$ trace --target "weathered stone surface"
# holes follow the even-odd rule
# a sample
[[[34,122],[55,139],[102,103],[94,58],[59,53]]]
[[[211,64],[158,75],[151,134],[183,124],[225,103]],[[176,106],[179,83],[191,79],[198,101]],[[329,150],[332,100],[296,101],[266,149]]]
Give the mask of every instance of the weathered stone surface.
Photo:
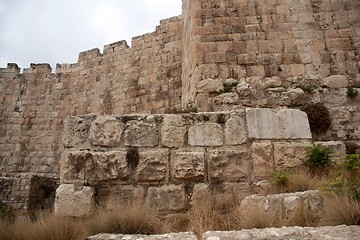
[[[307,141],[303,141],[301,142],[275,142],[274,145],[274,157],[275,167],[277,170],[297,167],[303,164],[306,159],[306,151],[313,146],[311,142]]]
[[[133,235],[113,234],[100,234],[93,236],[87,238],[87,240],[196,240],[198,239],[194,233],[190,232],[185,232],[183,233],[169,233],[161,235]]]
[[[117,208],[120,205],[138,206],[142,204],[145,200],[145,192],[143,188],[139,186],[129,185],[108,185],[106,186],[102,186],[97,189],[97,200],[102,204],[100,205],[105,206],[109,209]]]
[[[185,202],[186,204],[185,193],[183,187],[176,185],[167,185],[160,187],[149,187],[148,191],[145,204],[149,209],[154,210],[158,212],[168,213],[181,211],[185,209]]]
[[[166,180],[168,169],[169,154],[169,150],[165,149],[159,149],[155,150],[148,150],[140,151],[140,160],[136,170],[137,180],[139,182],[143,182],[162,181]]]
[[[225,144],[228,145],[239,145],[245,143],[247,140],[247,131],[245,119],[239,116],[235,115],[234,115],[226,121],[225,126]]]
[[[90,129],[90,134],[89,139],[92,145],[96,146],[115,147],[120,145],[120,141],[122,133],[125,127],[125,124],[121,123],[119,120],[114,117],[110,116],[101,116],[103,117],[99,117],[92,122]]]
[[[63,141],[64,146],[67,147],[73,147],[81,143],[85,143],[86,140],[88,136],[91,123],[95,118],[97,116],[93,115],[89,115],[84,117],[79,117],[73,116],[66,118],[64,126]]]
[[[222,81],[219,79],[206,79],[197,83],[197,88],[196,88],[199,93],[207,93],[220,92],[224,89]]]
[[[157,127],[155,123],[148,123],[136,121],[132,121],[130,122],[129,122],[126,130],[125,131],[125,145],[127,146],[142,147],[153,147],[158,145],[159,141],[159,139]]]
[[[224,232],[219,231],[213,232],[206,232],[203,236],[202,240],[226,240],[230,239],[235,240],[246,240],[250,239],[255,240],[265,240],[269,239],[273,240],[294,239],[298,240],[302,239],[315,240],[355,240],[360,239],[360,226],[346,226],[342,225],[340,226],[312,227],[293,227],[271,228],[256,229],[236,231]]]
[[[178,151],[173,154],[171,161],[171,165],[172,177],[176,180],[184,181],[189,180],[204,180],[205,172],[205,152],[188,152]]]
[[[307,116],[306,113],[299,110],[291,109],[277,109],[279,110],[270,109],[248,108],[246,112],[247,125],[250,138],[261,139],[311,139],[311,134]]]
[[[194,146],[219,146],[223,145],[223,130],[222,128],[219,124],[207,122],[205,123],[198,123],[190,128],[188,132],[188,141],[189,145]]]
[[[71,152],[66,155],[62,161],[61,166],[60,178],[62,183],[77,183],[107,180],[116,179],[125,179],[129,178],[130,174],[126,159],[126,152],[124,151],[95,152],[84,151],[78,151],[74,152]]]
[[[58,216],[85,217],[90,215],[94,209],[95,205],[94,195],[95,191],[92,187],[82,186],[77,186],[73,184],[61,184],[56,191],[56,196],[55,200],[54,213],[57,217]]]
[[[275,168],[273,156],[273,147],[271,141],[263,141],[259,142],[254,142],[251,147],[251,154],[253,163],[253,167],[254,175],[257,178],[263,178],[268,177],[270,172],[274,171]]]
[[[220,182],[218,181],[233,182],[243,180],[247,178],[250,174],[250,163],[249,154],[247,149],[231,148],[232,149],[216,150],[208,150],[208,174],[210,182]]]
[[[323,209],[323,200],[318,191],[308,191],[302,192],[270,195],[265,196],[253,195],[245,198],[241,203],[240,207],[240,211],[243,212],[244,216],[248,213],[253,211],[257,214],[270,219],[275,217],[281,220],[291,221],[292,220],[296,221],[301,219],[295,219],[301,216],[305,217],[309,222],[316,223],[321,219],[321,213]]]
[[[167,115],[164,117],[163,124],[161,130],[161,142],[163,146],[170,147],[180,147],[184,145],[185,139],[186,129],[185,122],[184,118],[178,115]]]
[[[330,76],[323,79],[323,81],[322,85],[324,85],[331,88],[343,88],[348,87],[349,81],[347,77],[342,75],[332,75],[334,76]]]

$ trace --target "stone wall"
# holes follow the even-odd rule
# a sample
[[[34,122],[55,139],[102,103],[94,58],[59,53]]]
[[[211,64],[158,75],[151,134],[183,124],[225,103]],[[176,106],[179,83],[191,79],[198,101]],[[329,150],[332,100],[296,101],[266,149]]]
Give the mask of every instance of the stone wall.
[[[81,215],[90,213],[92,207],[83,207],[83,201],[88,206],[97,202],[105,205],[112,201],[139,201],[161,214],[180,213],[187,210],[192,199],[216,185],[222,186],[228,192],[237,191],[239,195],[244,197],[252,193],[257,182],[267,178],[269,173],[277,169],[292,169],[300,166],[307,147],[312,146],[311,135],[306,114],[298,110],[286,109],[275,110],[269,109],[249,108],[249,109],[226,112],[198,113],[173,115],[120,115],[114,116],[90,115],[67,118],[64,137],[65,149],[61,163],[60,180],[61,184],[57,194],[56,213],[60,215],[75,214],[81,208],[86,208]]]

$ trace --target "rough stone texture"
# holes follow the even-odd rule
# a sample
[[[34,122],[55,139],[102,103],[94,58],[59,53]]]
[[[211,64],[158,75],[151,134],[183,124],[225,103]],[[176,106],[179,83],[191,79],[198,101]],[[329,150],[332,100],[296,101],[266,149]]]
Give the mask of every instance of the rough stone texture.
[[[257,178],[263,178],[268,177],[271,172],[275,170],[275,167],[273,155],[273,147],[271,141],[263,141],[261,142],[254,142],[251,147],[251,154],[253,163],[254,175]]]
[[[208,168],[209,178],[210,182],[217,182],[221,181],[230,182],[234,182],[242,180],[246,180],[250,173],[250,169],[249,154],[246,148],[241,149],[237,148],[229,148],[221,150],[208,150]]]
[[[306,151],[313,146],[311,142],[307,141],[303,141],[301,142],[275,142],[274,145],[274,157],[275,167],[277,170],[281,169],[285,169],[297,167],[303,164],[306,159]]]
[[[253,212],[265,218],[270,219],[278,218],[281,220],[295,220],[301,214],[307,217],[308,222],[317,223],[321,218],[321,213],[323,209],[323,199],[317,191],[307,191],[303,192],[269,195],[265,196],[253,195],[245,198],[241,203],[240,207],[240,211],[245,213]]]
[[[235,240],[246,240],[250,239],[255,240],[265,240],[270,239],[274,240],[291,239],[298,240],[302,239],[315,240],[356,240],[360,238],[360,226],[339,226],[311,227],[294,227],[272,228],[256,229],[236,231],[224,232],[206,232],[203,236],[202,240],[226,240],[230,239]]]
[[[100,234],[93,236],[87,238],[87,240],[196,240],[198,239],[194,233],[186,232],[184,233],[171,233],[160,235],[132,235],[112,234]]]
[[[81,186],[77,186],[73,184],[61,184],[56,191],[56,195],[54,213],[57,216],[85,217],[90,215],[94,209],[95,203],[94,194],[96,193],[92,187]]]
[[[189,145],[194,146],[221,146],[223,143],[223,133],[222,128],[219,124],[213,123],[198,123],[190,128],[188,132],[188,141]]]
[[[221,92],[223,89],[224,88],[223,85],[222,81],[221,81],[218,79],[206,79],[201,81],[200,81],[197,86],[197,91],[200,93],[204,93]]]
[[[96,146],[115,147],[120,145],[120,139],[123,131],[125,127],[126,126],[114,117],[109,116],[105,116],[103,117],[99,117],[95,120],[92,123],[90,129],[90,134],[89,139],[92,145]]]
[[[182,211],[185,209],[186,200],[185,197],[185,193],[183,187],[175,185],[165,185],[161,187],[149,187],[148,191],[145,204],[149,209],[154,210],[161,213],[172,213]]]
[[[247,141],[247,130],[245,120],[244,118],[235,115],[226,121],[225,128],[225,144],[228,145],[239,145]]]
[[[166,180],[168,169],[169,151],[165,149],[163,150],[145,150],[140,152],[140,160],[136,170],[137,181],[140,182],[162,181]]]
[[[186,130],[185,121],[181,116],[173,115],[166,115],[164,118],[163,124],[161,128],[161,142],[163,146],[170,147],[181,147],[184,145],[185,139]]]
[[[125,145],[127,146],[142,147],[140,146],[147,147],[153,147],[158,145],[159,141],[158,131],[156,125],[153,123],[147,123],[135,121],[128,123],[129,126],[126,128],[125,133]]]
[[[176,180],[185,181],[189,180],[193,180],[204,181],[205,173],[205,152],[188,152],[178,151],[173,154],[171,163],[172,171],[172,177]]]
[[[307,139],[305,138],[311,139],[311,134],[306,113],[299,110],[289,109],[281,109],[277,110],[271,109],[262,109],[256,108],[252,109],[246,109],[246,113],[247,125],[250,138],[259,139]]]
[[[89,131],[91,123],[91,122],[95,117],[95,115],[91,115],[87,117],[80,117],[72,116],[67,118],[64,124],[63,142],[64,146],[69,147],[73,147],[86,141]]]

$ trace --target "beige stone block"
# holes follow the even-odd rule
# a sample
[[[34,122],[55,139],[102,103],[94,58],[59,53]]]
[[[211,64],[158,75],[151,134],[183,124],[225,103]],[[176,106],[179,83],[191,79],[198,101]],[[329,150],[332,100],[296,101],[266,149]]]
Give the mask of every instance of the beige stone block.
[[[248,108],[246,108],[246,115],[249,138],[262,139],[312,139],[308,119],[306,113],[299,110],[293,109],[280,109],[276,110],[274,109]]]
[[[77,117],[73,116],[66,118],[64,125],[63,142],[65,147],[73,147],[79,144],[85,143],[87,139],[91,123],[94,119],[96,115],[88,115],[90,116],[81,117]]]
[[[185,119],[182,117],[178,115],[165,115],[161,129],[161,142],[163,146],[170,147],[180,147],[184,145],[186,132]]]
[[[238,64],[240,65],[247,64],[254,64],[256,61],[256,54],[254,53],[249,53],[245,54],[241,54],[237,55]]]
[[[148,123],[136,121],[130,121],[132,122],[128,122],[127,127],[125,131],[125,145],[127,146],[142,147],[153,147],[158,145],[159,141],[158,131],[157,128],[156,123]]]
[[[149,187],[147,194],[146,201],[145,203],[148,208],[157,212],[172,213],[182,211],[185,209],[186,201],[185,194],[184,190],[182,186],[174,185],[166,185],[161,187]]]
[[[90,132],[89,139],[92,145],[97,146],[113,147],[121,145],[120,144],[120,142],[121,136],[125,127],[125,124],[124,124],[114,117],[110,116],[102,116],[104,117],[99,117],[93,121],[90,128]]]
[[[99,195],[100,201],[103,200],[104,204],[107,208],[107,209],[111,209],[115,208],[114,211],[119,205],[120,204],[126,204],[134,206],[137,206],[141,204],[145,201],[145,193],[143,188],[138,186],[130,185],[112,185],[111,187],[105,188],[104,189],[100,188],[97,190]]]
[[[230,148],[232,149],[220,150],[212,150],[208,151],[208,173],[210,182],[217,182],[221,181],[234,182],[246,179],[250,174],[250,170],[249,155],[248,151],[244,148],[245,149]]]
[[[273,156],[273,147],[271,141],[262,141],[260,142],[254,142],[251,147],[251,154],[253,163],[253,167],[254,175],[257,178],[264,178],[269,176],[269,173],[273,172],[275,169],[274,161]]]
[[[328,38],[330,39],[326,39],[326,46],[329,51],[348,51],[352,50],[352,47],[351,42],[349,38]]]
[[[214,105],[218,106],[225,105],[238,104],[240,100],[238,94],[234,92],[230,92],[232,93],[227,93],[221,94],[216,97],[213,98],[213,101]]]
[[[290,66],[291,70],[291,74],[295,76],[302,75],[305,73],[305,68],[303,64],[291,64]],[[310,58],[311,60],[311,55]]]
[[[223,145],[223,131],[222,127],[218,124],[209,122],[204,122],[206,123],[198,123],[193,126],[189,128],[188,135],[188,141],[189,145],[194,146],[219,146]]]
[[[275,166],[276,170],[285,169],[289,169],[301,166],[306,160],[306,154],[307,150],[313,146],[311,142],[309,141],[302,141],[300,142],[275,142],[274,145],[274,158]]]
[[[165,149],[158,149],[154,150],[144,150],[139,152],[140,158],[138,165],[136,169],[136,176],[137,182],[154,182],[165,181],[167,176],[168,170],[169,150]]]
[[[251,66],[251,76],[256,77],[265,77],[265,71],[264,66]]]
[[[244,118],[240,116],[234,115],[233,115],[226,121],[225,126],[225,144],[228,145],[239,145],[245,143],[247,140],[247,130],[246,126],[245,117]]]
[[[205,53],[205,62],[208,63],[222,63],[226,62],[226,53],[224,52],[211,52],[213,53],[209,52],[211,53]]]
[[[324,85],[331,88],[344,88],[348,86],[349,85],[349,81],[347,76],[339,75],[334,75],[327,77],[323,78],[322,83],[322,85]]]
[[[276,7],[277,14],[282,15],[289,15],[290,13],[289,6],[287,5],[281,5]]]
[[[189,180],[193,181],[195,180],[204,181],[205,171],[205,156],[204,152],[188,152],[178,151],[173,153],[171,157],[171,162],[170,160],[172,176],[176,181],[185,181]]]
[[[212,93],[216,92],[218,93],[222,91],[224,89],[222,81],[219,79],[213,79],[209,78],[201,81],[197,83],[197,87],[196,88],[198,93]]]
[[[54,208],[54,212],[55,216],[66,217],[86,217],[91,215],[95,207],[95,201],[94,196],[95,192],[92,187],[82,186],[78,186],[71,184],[61,184],[56,191],[56,195]]]

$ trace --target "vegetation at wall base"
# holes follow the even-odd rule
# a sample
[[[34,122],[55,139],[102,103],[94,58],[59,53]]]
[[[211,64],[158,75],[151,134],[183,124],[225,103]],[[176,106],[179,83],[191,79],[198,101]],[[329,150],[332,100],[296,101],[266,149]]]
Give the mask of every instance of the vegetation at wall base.
[[[310,173],[317,175],[321,175],[328,172],[331,165],[332,165],[332,161],[331,157],[332,151],[331,149],[327,147],[323,147],[319,145],[317,145],[313,147],[308,149],[306,154],[307,158],[305,162],[305,163],[308,168]]]

